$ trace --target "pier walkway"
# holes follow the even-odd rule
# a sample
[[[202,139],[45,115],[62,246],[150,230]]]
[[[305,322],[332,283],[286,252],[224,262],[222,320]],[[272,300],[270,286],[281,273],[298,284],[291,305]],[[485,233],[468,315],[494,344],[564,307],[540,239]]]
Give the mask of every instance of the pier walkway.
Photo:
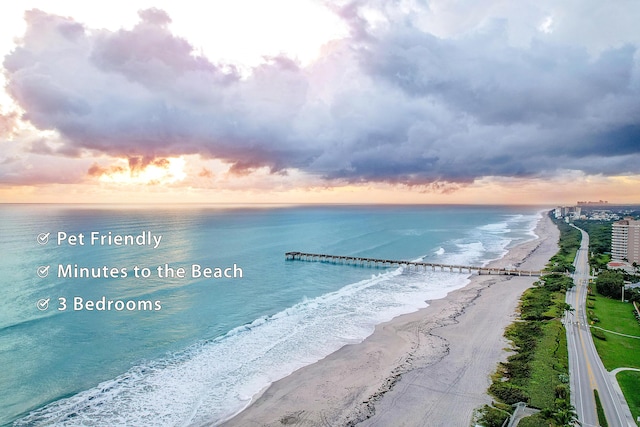
[[[433,271],[444,271],[464,273],[472,273],[476,272],[481,275],[501,275],[524,276],[541,276],[544,272],[538,271],[513,269],[482,267],[476,266],[454,265],[424,262],[370,258],[363,257],[322,254],[317,254],[301,252],[285,252],[286,260],[296,260],[324,262],[346,264],[367,267],[397,267],[401,266],[411,269],[412,267],[417,270],[421,268],[426,272],[429,268]]]

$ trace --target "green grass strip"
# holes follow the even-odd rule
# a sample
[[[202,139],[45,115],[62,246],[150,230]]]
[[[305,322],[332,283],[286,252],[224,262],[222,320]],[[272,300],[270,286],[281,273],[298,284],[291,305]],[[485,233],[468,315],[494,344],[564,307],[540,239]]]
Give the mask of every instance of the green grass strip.
[[[625,397],[634,419],[640,418],[640,372],[634,371],[622,371],[617,374],[616,378]]]
[[[600,426],[603,427],[608,427],[608,423],[605,416],[603,407],[602,406],[599,396],[598,391],[594,389],[594,395],[596,403],[597,414]]]
[[[591,329],[595,336],[594,343],[606,369],[610,371],[616,368],[623,367],[640,368],[640,340],[609,333],[598,329]],[[594,325],[601,328],[623,334],[634,335],[640,335],[640,326],[633,313],[632,304],[596,295],[594,311],[594,316],[600,320]]]

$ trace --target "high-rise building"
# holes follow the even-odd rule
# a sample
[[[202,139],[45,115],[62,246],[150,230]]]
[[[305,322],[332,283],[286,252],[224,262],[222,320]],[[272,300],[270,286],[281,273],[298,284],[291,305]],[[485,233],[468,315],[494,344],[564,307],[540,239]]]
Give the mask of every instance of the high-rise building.
[[[631,219],[626,219],[612,223],[612,239],[611,256],[612,260],[617,261],[625,260],[630,263],[636,262],[640,265],[640,221]]]

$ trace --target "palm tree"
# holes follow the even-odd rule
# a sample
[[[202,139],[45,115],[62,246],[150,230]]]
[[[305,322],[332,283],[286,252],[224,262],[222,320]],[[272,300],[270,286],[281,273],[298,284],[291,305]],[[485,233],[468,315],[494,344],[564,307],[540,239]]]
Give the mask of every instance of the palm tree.
[[[575,407],[565,400],[562,400],[561,403],[557,404],[555,411],[552,415],[553,420],[561,427],[572,427],[577,425],[581,425],[578,420],[577,414],[575,410]]]
[[[562,310],[563,308],[563,314],[564,312],[567,316],[566,317],[568,322],[568,314],[571,313],[575,312],[575,310],[573,306],[567,303],[563,303]]]

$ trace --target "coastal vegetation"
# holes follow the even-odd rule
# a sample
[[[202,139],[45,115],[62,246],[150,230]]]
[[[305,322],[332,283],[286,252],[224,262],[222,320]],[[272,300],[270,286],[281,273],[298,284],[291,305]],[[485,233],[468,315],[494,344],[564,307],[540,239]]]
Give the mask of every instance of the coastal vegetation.
[[[573,286],[572,280],[562,273],[573,270],[573,261],[580,244],[580,232],[567,224],[557,221],[560,232],[559,252],[550,260],[547,268],[548,272],[521,296],[519,320],[506,329],[505,336],[511,341],[513,353],[508,357],[506,362],[501,362],[492,378],[492,382],[488,392],[497,399],[492,406],[485,406],[481,411],[483,416],[478,423],[488,427],[500,426],[506,417],[505,410],[512,410],[512,405],[518,402],[526,402],[529,406],[540,409],[541,411],[520,421],[519,426],[529,427],[568,426],[575,420],[575,412],[570,403],[567,342],[565,329],[561,322],[561,318],[565,310],[572,310],[565,302],[566,290]]]
[[[551,258],[547,268],[548,271],[553,272],[558,272],[562,273],[567,272],[573,272],[575,268],[573,264],[577,251],[580,247],[581,235],[580,231],[562,221],[554,220],[559,229],[561,236],[559,242],[559,251]]]

